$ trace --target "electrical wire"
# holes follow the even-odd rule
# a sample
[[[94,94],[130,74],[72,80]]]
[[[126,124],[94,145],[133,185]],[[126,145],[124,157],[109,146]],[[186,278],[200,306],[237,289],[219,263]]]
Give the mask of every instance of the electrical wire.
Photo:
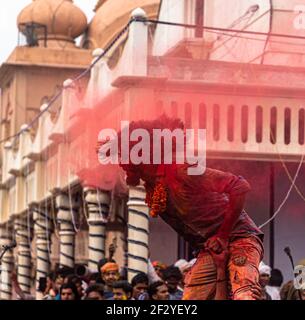
[[[305,154],[303,154],[301,159],[297,170],[293,179],[292,178],[286,166],[283,161],[281,161],[291,182],[290,187],[285,197],[280,205],[272,217],[267,220],[267,221],[260,225],[260,229],[265,226],[273,220],[274,220],[288,199],[294,186],[297,191],[305,202],[305,198],[297,187],[295,183],[298,176],[304,160]],[[268,43],[272,42],[270,39],[271,36],[278,37],[283,37],[297,39],[301,39],[305,40],[305,37],[288,35],[274,33],[268,32],[268,33],[248,31],[244,30],[234,30],[234,31],[238,33],[262,35],[270,37]],[[163,24],[174,26],[177,26],[189,28],[198,28],[198,26],[194,25],[185,24],[169,22],[152,20],[147,20],[152,23]],[[229,29],[206,27],[202,27],[204,30],[212,32],[227,31]],[[252,40],[261,40],[265,42],[265,39],[259,39],[255,38]],[[281,156],[277,148],[277,153],[281,160]],[[251,63],[246,65],[249,65],[251,69]],[[232,36],[237,36],[236,34]]]
[[[143,23],[143,19],[131,18],[127,24],[112,41],[102,53],[91,63],[89,67],[82,72],[77,76],[71,79],[71,84],[68,86],[73,86],[74,82],[75,83],[86,76],[92,69],[110,50],[123,35],[128,31],[129,27],[133,22],[138,21],[142,21]],[[16,139],[25,131],[30,129],[39,119],[45,112],[49,110],[52,105],[56,102],[58,98],[62,95],[64,88],[65,87],[61,86],[59,92],[51,98],[46,107],[44,110],[39,112],[27,125],[24,129],[22,129],[16,133],[4,139],[0,140],[0,144],[8,141],[12,139]]]
[[[285,204],[288,199],[293,188],[295,184],[296,180],[298,176],[303,163],[304,162],[305,154],[303,154],[297,170],[292,183],[285,197],[280,205],[271,218],[270,218],[258,227],[261,228],[262,228],[268,224],[276,218],[282,208]]]
[[[294,39],[305,40],[305,36],[298,36],[286,34],[270,33],[234,29],[226,28],[222,28],[202,26],[181,23],[169,22],[165,21],[142,18],[131,18],[124,28],[120,32],[107,47],[94,61],[90,66],[77,76],[72,79],[70,86],[74,83],[78,81],[87,75],[92,69],[110,50],[116,43],[128,30],[131,23],[136,22],[142,22],[182,27],[192,29],[200,28],[208,32],[214,33],[218,33],[222,35],[226,35],[232,37],[232,34],[228,33],[229,32],[240,34],[246,34],[276,37]],[[50,99],[45,109],[37,114],[30,122],[27,127],[8,137],[4,139],[0,140],[0,144],[8,141],[12,139],[17,138],[26,130],[32,127],[39,119],[54,103],[62,94],[64,88],[65,87],[61,86],[60,91]],[[233,35],[233,37],[239,37],[250,40],[266,41],[263,39],[244,37]],[[278,42],[280,43],[289,44],[293,43],[282,42]]]
[[[262,228],[268,224],[275,219],[288,199],[290,195],[293,188],[294,187],[302,198],[304,201],[305,199],[305,198],[300,191],[296,185],[296,181],[305,158],[305,154],[304,152],[302,156],[297,170],[295,174],[293,179],[288,170],[286,165],[283,160],[280,152],[279,152],[277,144],[275,144],[276,152],[281,162],[281,163],[286,171],[286,173],[290,180],[291,184],[287,193],[283,200],[276,211],[275,212],[269,219],[259,226],[259,228]],[[250,63],[249,67],[252,72],[252,76],[256,77],[256,74],[254,70],[253,71],[253,67]],[[274,142],[275,141],[275,137],[271,129],[270,131],[271,138]],[[259,87],[257,87],[258,92],[259,94]],[[248,53],[248,50],[245,52]]]

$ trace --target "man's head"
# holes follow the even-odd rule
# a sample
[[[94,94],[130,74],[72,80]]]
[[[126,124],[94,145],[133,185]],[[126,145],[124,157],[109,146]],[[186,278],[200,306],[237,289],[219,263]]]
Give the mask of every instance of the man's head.
[[[85,294],[85,300],[104,300],[104,290],[103,285],[99,284],[94,284],[96,285],[92,285],[87,288]]]
[[[64,283],[64,279],[69,275],[73,274],[74,272],[73,268],[65,267],[59,267],[61,268],[56,268],[54,280],[54,290],[58,293],[62,284]]]
[[[172,293],[176,292],[179,284],[182,280],[182,275],[178,267],[172,266],[169,267],[163,271],[163,278],[167,286],[170,293]]]
[[[100,278],[100,274],[96,272],[97,273],[91,273],[88,278],[88,286],[91,286],[97,284]]]
[[[126,181],[128,185],[138,185],[141,179],[149,183],[153,183],[156,178],[158,168],[158,164],[154,164],[153,157],[154,132],[157,128],[162,131],[165,130],[172,132],[177,129],[184,130],[184,124],[180,119],[176,118],[174,119],[164,114],[155,120],[147,120],[133,121],[129,123],[128,132],[126,127],[122,131],[118,133],[117,139],[101,141],[100,142],[101,147],[105,149],[104,152],[110,148],[112,144],[117,145],[119,148],[118,153],[120,165],[126,173],[127,177]],[[147,165],[142,163],[136,164],[131,160],[131,153],[125,155],[129,163],[123,163],[122,159],[124,156],[120,148],[122,140],[122,136],[129,135],[129,133],[136,132],[136,130],[145,130],[149,135],[149,144],[150,155],[145,155],[150,157]],[[137,141],[129,141],[129,151],[133,150],[133,147],[139,143],[140,139],[139,137]],[[161,153],[160,155],[162,163],[164,163],[164,141],[160,145]],[[173,140],[172,147],[172,154],[175,154],[176,150],[176,144]],[[142,157],[141,152],[144,150],[140,150],[138,156]]]
[[[108,262],[101,267],[101,272],[102,278],[105,283],[108,287],[112,287],[112,286],[114,282],[119,280],[120,277],[119,272],[119,267],[116,263],[110,262]]]
[[[176,267],[178,267],[183,276],[190,270],[192,266],[190,262],[189,262],[184,259],[181,259],[177,261],[174,265]]]
[[[107,258],[103,258],[99,260],[97,267],[97,272],[100,273],[101,273],[101,269],[106,263],[111,262],[115,263],[116,261],[112,259],[110,260]]]
[[[113,288],[112,286],[113,292],[114,300],[130,300],[132,296],[133,289],[131,285],[127,282],[129,281],[117,281],[113,283]]]
[[[153,261],[152,264],[158,276],[162,279],[163,275],[162,271],[166,269],[167,267],[166,265],[159,261]]]
[[[148,293],[151,300],[169,300],[169,293],[168,289],[166,285],[163,281],[159,281],[152,283],[148,288]]]
[[[259,282],[263,289],[264,288],[269,284],[269,283],[271,275],[271,268],[263,262],[261,262],[259,266]]]
[[[59,273],[56,273],[54,284],[54,289],[57,294],[60,290],[60,289],[64,282],[64,277],[62,273],[58,272]]]
[[[270,286],[281,287],[283,283],[283,277],[282,272],[278,269],[272,269],[271,272],[271,276],[269,284]]]
[[[52,287],[54,283],[56,278],[56,273],[52,271],[53,272],[50,272],[47,276],[47,280],[46,280],[47,282],[47,286],[51,287],[51,285]]]
[[[82,282],[81,278],[75,275],[69,275],[64,279],[64,283],[71,283],[75,284],[76,288],[77,288],[78,294],[81,298],[82,297],[84,293],[83,290]]]
[[[70,282],[71,283],[65,283],[61,286],[60,291],[60,299],[63,300],[79,300],[80,298],[76,287],[75,284]]]
[[[147,291],[148,287],[148,278],[146,274],[144,273],[140,273],[136,275],[132,278],[131,284],[133,288],[133,298],[137,300],[141,294],[145,293]]]

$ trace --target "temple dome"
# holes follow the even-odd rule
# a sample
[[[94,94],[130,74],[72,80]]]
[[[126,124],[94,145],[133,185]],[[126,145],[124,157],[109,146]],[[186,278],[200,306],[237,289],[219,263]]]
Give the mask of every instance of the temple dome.
[[[74,44],[74,39],[82,34],[86,30],[87,24],[87,18],[80,8],[74,5],[72,0],[32,0],[34,1],[23,9],[18,16],[17,20],[17,24],[20,31],[24,33],[25,24],[29,24],[33,23],[38,24],[45,25],[47,29],[47,34],[48,46],[57,46],[64,42]],[[40,40],[42,39],[44,33],[42,29],[38,29],[37,33]]]
[[[89,29],[87,41],[90,48],[105,48],[118,33],[127,23],[133,10],[138,7],[142,8],[146,13],[149,18],[157,18],[161,0],[114,0],[116,1],[108,0],[103,0],[98,2],[96,9],[96,13],[89,26]]]

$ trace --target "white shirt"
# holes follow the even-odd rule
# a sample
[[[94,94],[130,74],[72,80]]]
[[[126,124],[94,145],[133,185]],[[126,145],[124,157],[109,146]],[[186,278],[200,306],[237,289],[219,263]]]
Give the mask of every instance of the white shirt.
[[[268,286],[266,286],[266,292],[270,295],[272,300],[281,300],[280,295],[280,287]]]

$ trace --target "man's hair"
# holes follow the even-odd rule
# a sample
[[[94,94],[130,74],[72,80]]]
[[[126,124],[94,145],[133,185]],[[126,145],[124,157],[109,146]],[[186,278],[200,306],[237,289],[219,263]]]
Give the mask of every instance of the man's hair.
[[[148,290],[149,298],[152,299],[153,299],[153,295],[154,295],[158,292],[158,288],[163,285],[166,284],[162,281],[157,281],[149,285]]]
[[[138,284],[140,283],[144,283],[148,284],[149,280],[148,282],[148,277],[145,273],[141,272],[142,273],[139,273],[132,278],[131,283],[132,287],[134,287]]]
[[[56,274],[56,279],[59,276],[64,278],[68,276],[69,275],[73,275],[74,273],[74,269],[69,267],[61,267],[57,269]]]
[[[271,272],[271,277],[269,281],[269,286],[272,286],[281,287],[283,282],[283,277],[282,272],[278,269],[272,269]]]
[[[104,286],[101,284],[95,284],[90,286],[86,289],[85,294],[87,296],[92,292],[98,292],[103,298],[104,296]]]
[[[60,291],[60,298],[62,294],[62,291],[65,289],[71,289],[75,297],[75,300],[80,300],[80,296],[79,295],[75,284],[71,282],[67,283],[66,283],[61,286]]]
[[[126,294],[131,293],[132,293],[133,287],[127,282],[129,281],[121,280],[119,281],[114,282],[112,288],[115,289],[122,289]]]
[[[172,277],[178,280],[178,281],[182,280],[183,276],[182,276],[181,272],[178,267],[173,266],[169,266],[169,267],[162,271],[164,281]]]
[[[68,283],[72,282],[73,283],[75,284],[79,283],[77,284],[82,284],[82,281],[80,277],[76,275],[75,275],[71,274],[73,275],[68,275],[66,278]]]
[[[53,271],[52,271],[48,273],[47,278],[51,279],[53,281],[57,280],[56,279],[56,273]]]
[[[100,276],[98,272],[94,273],[91,273],[88,277],[88,281],[97,281],[99,277]]]
[[[99,274],[102,272],[100,271],[101,269],[106,263],[111,262],[115,263],[115,260],[106,258],[103,258],[98,261],[97,270]]]
[[[172,132],[177,129],[184,130],[184,125],[182,121],[178,118],[172,118],[164,114],[159,117],[153,120],[144,120],[134,121],[130,122],[129,127],[130,132],[131,132],[137,129],[144,129],[149,132],[150,140],[150,164],[153,160],[153,134],[154,130],[159,129],[162,131],[166,129]],[[120,165],[127,174],[126,183],[129,185],[135,185],[139,184],[141,176],[140,175],[139,169],[141,165],[128,164],[124,164],[120,163]],[[119,146],[119,159],[122,155],[120,149],[122,136],[122,132],[119,132],[117,138],[110,141],[101,141],[100,145],[113,143]],[[130,150],[139,142],[137,141],[130,141],[129,146]],[[173,155],[176,151],[175,142],[172,145],[172,149]],[[163,148],[161,148],[161,159],[164,159]],[[154,168],[156,166],[151,164],[150,168]]]
[[[37,291],[42,292],[44,292],[46,290],[47,284],[47,278],[45,277],[41,277],[39,278],[39,282],[38,286]]]

